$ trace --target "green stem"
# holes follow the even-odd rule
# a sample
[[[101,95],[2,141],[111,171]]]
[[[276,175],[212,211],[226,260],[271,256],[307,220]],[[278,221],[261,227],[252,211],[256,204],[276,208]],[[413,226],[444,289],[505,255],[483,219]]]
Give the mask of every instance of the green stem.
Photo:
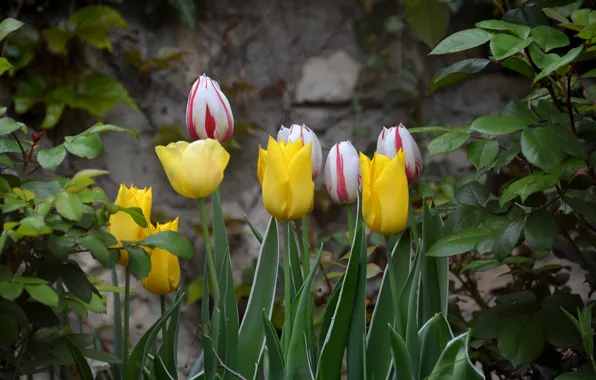
[[[412,237],[413,242],[417,252],[418,247],[419,243],[419,236],[417,228],[416,220],[412,205],[409,201],[408,206],[409,204],[409,223],[411,231]]]
[[[120,293],[113,293],[114,299],[114,317],[113,324],[114,332],[113,336],[114,342],[114,348],[116,356],[122,360],[123,360],[122,331],[122,321],[121,310]],[[112,285],[118,288],[118,281],[116,267],[115,265],[111,270],[112,278]],[[121,377],[123,373],[123,365],[119,363],[118,367]]]
[[[385,237],[386,252],[387,260],[387,269],[389,272],[390,287],[392,296],[392,302],[394,315],[393,324],[394,327],[397,327],[398,333],[404,337],[403,333],[404,333],[401,329],[401,320],[399,312],[399,299],[400,295],[398,292],[397,282],[395,276],[393,263],[392,256],[394,246],[391,243],[392,240],[388,234]]]
[[[130,270],[128,265],[126,266],[125,283],[124,306],[124,328],[122,350],[123,371],[122,376],[126,375],[128,358],[129,340],[129,331],[130,309]]]
[[[355,229],[354,223],[354,219],[353,208],[352,204],[347,204],[346,207],[348,219],[349,235],[349,241],[350,247],[353,243],[354,235],[354,227]]]
[[[162,324],[162,346],[164,346],[164,352],[168,352],[167,341],[167,323]],[[163,316],[166,312],[167,309],[166,304],[166,296],[164,295],[160,295],[160,303],[161,315]]]
[[[60,366],[60,373],[61,379],[67,380],[71,380],[71,374],[69,366]],[[60,314],[61,326],[65,327],[69,325],[68,312],[65,308]],[[63,282],[60,278],[56,283],[56,288],[59,294],[63,294],[64,292]]]
[[[207,261],[209,276],[212,287],[212,293],[214,300],[214,304],[216,308],[219,307],[220,294],[217,279],[215,264],[213,256],[208,228],[208,224],[206,211],[205,207],[204,198],[199,199],[199,205],[203,237],[205,244],[206,251],[207,255]]]
[[[309,225],[308,215],[303,215],[301,224],[302,234],[302,246],[303,244],[302,253],[302,259],[303,277],[305,280],[310,271],[310,252],[308,231]]]
[[[291,289],[290,291],[291,283],[290,260],[290,252],[291,226],[290,222],[284,222],[285,243],[284,244],[284,298],[285,316],[283,336],[284,338],[283,346],[284,350],[284,355],[288,355],[292,329],[291,299]]]

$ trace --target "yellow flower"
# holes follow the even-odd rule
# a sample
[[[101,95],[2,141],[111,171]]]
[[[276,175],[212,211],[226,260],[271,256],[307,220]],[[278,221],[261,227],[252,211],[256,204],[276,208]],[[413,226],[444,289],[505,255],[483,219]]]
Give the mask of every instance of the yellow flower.
[[[312,177],[311,142],[303,147],[301,141],[292,142],[287,144],[282,141],[278,143],[275,139],[270,136],[268,142],[267,150],[259,149],[258,176],[262,189],[262,196],[265,207],[270,214],[281,221],[294,220],[299,218],[311,211],[314,203],[314,184]]]
[[[409,193],[405,167],[405,153],[401,150],[391,159],[381,153],[375,153],[372,161],[365,155],[360,152],[360,159],[362,175],[362,211],[365,223],[373,232],[384,234],[391,234],[399,232],[405,229],[408,216]]]
[[[181,141],[163,146],[157,146],[155,150],[171,185],[176,192],[185,197],[194,199],[203,198],[209,195],[218,188],[224,177],[224,172],[229,160],[229,154],[217,140],[208,139],[195,141],[191,143]]]
[[[150,253],[151,265],[151,269],[148,275],[142,279],[142,286],[148,291],[155,294],[163,295],[168,294],[176,290],[180,281],[180,267],[178,258],[170,252],[160,248],[156,248]],[[152,227],[152,233],[164,231],[178,231],[178,218],[163,225],[158,223],[156,227]]]
[[[143,228],[138,225],[129,214],[123,211],[118,211],[117,213],[110,215],[109,224],[107,231],[120,241],[142,240],[149,235],[149,228]],[[130,189],[123,185],[120,186],[116,201],[113,204],[127,208],[134,207],[140,207],[149,226],[150,220],[152,200],[152,189],[139,189],[132,185]],[[119,263],[123,265],[128,265],[128,253],[121,249]]]

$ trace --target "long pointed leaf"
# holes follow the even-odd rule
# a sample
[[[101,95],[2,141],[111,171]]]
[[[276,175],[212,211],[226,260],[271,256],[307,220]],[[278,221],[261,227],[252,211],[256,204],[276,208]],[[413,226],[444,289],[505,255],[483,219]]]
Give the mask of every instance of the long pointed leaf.
[[[365,348],[362,337],[366,334],[366,308],[367,256],[367,251],[365,243],[365,239],[360,239],[360,246],[354,247],[358,250],[351,252],[360,254],[359,272],[354,304],[352,312],[348,343],[347,346],[347,369],[348,377],[352,379],[362,379],[365,377],[364,368],[365,365],[362,359],[365,355]],[[356,224],[356,228],[362,230],[362,223]]]
[[[260,244],[262,244],[263,238],[262,234],[261,234],[251,222],[246,214],[244,214],[245,219],[249,227],[253,233],[253,234]]]
[[[448,281],[444,274],[439,275],[439,269],[443,271],[448,268],[445,264],[449,258],[426,256],[427,250],[437,241],[442,237],[442,221],[439,215],[431,216],[426,202],[423,202],[422,229],[422,255],[425,256],[422,263],[421,286],[421,290],[420,294],[421,298],[420,306],[421,316],[421,325],[424,324],[437,313],[443,312],[443,297],[442,293],[449,285],[441,284],[441,281]]]
[[[172,315],[168,324],[167,334],[163,341],[158,354],[161,357],[165,367],[169,373],[177,374],[177,362],[178,340],[181,310],[181,303],[179,303]],[[175,301],[180,298],[181,293],[179,290],[176,294]]]
[[[275,297],[279,259],[279,246],[277,225],[275,219],[271,217],[259,254],[252,286],[244,318],[240,327],[238,340],[242,353],[238,362],[238,372],[248,379],[254,379],[257,371],[256,367],[263,350],[265,341],[265,331],[261,315],[264,311],[267,318],[271,318]]]
[[[393,364],[395,371],[394,380],[413,380],[410,355],[407,348],[406,344],[398,333],[389,325],[388,325],[391,348],[393,356]]]
[[[331,293],[327,301],[327,305],[325,311],[319,334],[318,345],[317,351],[320,354],[322,350],[322,346],[324,342],[326,337],[333,318],[338,301],[345,274],[345,272],[339,279],[336,284]]]
[[[177,379],[177,374],[173,375],[171,373],[166,367],[166,365],[160,355],[158,355],[154,358],[153,362],[155,378],[161,380],[173,380]]]
[[[469,380],[484,379],[484,375],[473,365],[468,356],[469,333],[465,333],[452,339],[442,353],[432,373],[427,379],[430,380],[450,380],[454,379]]]
[[[317,368],[316,379],[323,379],[327,380],[339,378],[350,326],[350,318],[354,303],[354,298],[356,293],[358,278],[360,256],[354,249],[350,256],[345,275],[340,291],[339,300],[335,309],[330,327],[323,344]],[[351,248],[360,247],[362,239],[366,239],[363,234],[363,229],[357,229]],[[356,218],[360,218],[360,203]],[[356,221],[356,225],[362,222]]]
[[[422,259],[422,255],[419,248],[412,269],[400,296],[400,306],[402,321],[405,321],[406,330],[405,339],[410,354],[412,365],[412,369],[415,379],[417,376],[419,355],[418,338],[418,299],[417,295],[419,287],[420,268]]]
[[[66,342],[69,350],[73,358],[77,368],[80,376],[82,380],[93,380],[92,372],[90,368],[88,363],[78,347],[69,339],[67,338]]]
[[[220,329],[217,351],[221,360],[230,368],[234,369],[237,367],[238,353],[238,339],[239,321],[237,305],[231,265],[230,254],[227,237],[227,232],[220,200],[219,191],[215,191],[212,195],[212,218],[214,241],[214,258],[221,298],[220,321]],[[232,379],[233,375],[227,370],[224,375],[224,379]]]
[[[380,290],[378,294],[369,329],[367,339],[367,374],[369,379],[385,379],[390,368],[391,364],[391,352],[388,350],[379,350],[378,347],[389,347],[390,341],[387,332],[387,324],[393,324],[395,317],[392,303],[395,302],[392,296],[389,275],[390,268],[387,266],[384,272]],[[394,273],[397,277],[398,266],[400,262],[397,257],[409,259],[411,248],[410,234],[404,233],[395,246],[392,253],[393,260],[392,261]],[[401,278],[397,278],[403,286],[407,279],[407,274]]]
[[[420,357],[418,375],[418,379],[426,379],[432,372],[440,356],[453,336],[447,321],[442,314],[436,314],[422,327],[418,333],[419,344],[420,348]]]
[[[296,292],[302,285],[304,280],[302,276],[302,272],[300,264],[300,252],[298,248],[297,237],[295,232],[290,222],[289,230],[290,238],[286,237],[286,242],[283,243],[286,244],[289,242],[290,251],[290,265],[292,277],[292,282]]]
[[[312,317],[313,301],[311,289],[314,276],[318,268],[318,264],[322,255],[323,250],[321,246],[314,264],[300,291],[300,297],[298,300],[298,307],[295,314],[294,323],[291,336],[288,355],[287,357],[292,359],[286,362],[286,374],[288,379],[306,379],[312,377],[311,359],[313,353],[309,352],[310,340],[312,336]]]
[[[269,368],[269,375],[268,379],[285,379],[285,367],[284,365],[282,351],[278,335],[265,313],[263,313],[264,331],[265,331],[268,362]]]
[[[207,290],[209,289],[208,273],[209,269],[205,258],[203,277],[203,289],[204,293],[202,298],[201,315],[203,346],[204,376],[205,380],[210,380],[214,379],[217,368],[216,358],[214,352],[213,340],[212,339],[210,309],[210,298]],[[218,308],[214,308],[215,311]]]

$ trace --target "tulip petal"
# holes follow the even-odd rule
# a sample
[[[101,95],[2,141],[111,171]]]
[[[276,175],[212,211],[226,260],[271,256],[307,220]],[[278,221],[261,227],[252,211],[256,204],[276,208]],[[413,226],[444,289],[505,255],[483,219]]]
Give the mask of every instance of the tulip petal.
[[[183,178],[181,159],[182,154],[190,144],[187,142],[180,141],[175,143],[171,143],[166,146],[157,146],[155,149],[157,155],[163,167],[170,184],[175,191],[181,195],[186,197],[190,197],[188,193],[185,190],[183,184]]]
[[[289,175],[282,148],[272,137],[269,137],[266,159],[265,169],[263,178],[262,193],[263,202],[269,214],[281,220],[286,220],[286,213],[289,179]]]
[[[289,175],[288,202],[290,206],[287,217],[292,220],[300,217],[308,212],[313,204],[314,194],[314,183],[312,179],[312,150],[311,143],[309,143],[300,149],[293,157],[288,167]]]
[[[259,153],[257,171],[258,169],[258,178],[261,188],[263,185],[263,179],[265,172],[266,165],[267,151],[263,149],[260,145],[259,148]]]
[[[372,172],[371,174],[372,163],[368,156],[367,156],[361,152],[360,155],[360,163],[362,179],[362,213],[366,224],[369,228],[373,229],[375,218],[371,191],[372,181]]]
[[[375,186],[376,194],[375,199],[378,201],[376,206],[381,210],[381,225],[380,229],[382,233],[387,234],[397,233],[405,229],[407,223],[409,198],[408,185],[405,169],[405,154],[401,150],[391,161],[387,163],[379,174],[375,182]]]
[[[142,279],[142,286],[148,291],[155,294],[163,295],[168,294],[175,290],[178,284],[180,276],[180,270],[177,257],[165,250],[157,248],[152,251],[151,258],[151,269],[147,277]]]
[[[183,152],[180,163],[181,171],[181,180],[185,194],[180,193],[189,198],[202,198],[207,196],[217,189],[223,179],[225,169],[229,161],[229,154],[221,145],[217,140],[208,139],[196,141],[188,145],[187,149]]]

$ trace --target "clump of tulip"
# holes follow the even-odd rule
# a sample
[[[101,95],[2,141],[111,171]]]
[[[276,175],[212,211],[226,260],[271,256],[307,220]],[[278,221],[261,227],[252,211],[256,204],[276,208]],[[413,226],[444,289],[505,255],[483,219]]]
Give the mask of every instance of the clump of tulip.
[[[377,143],[377,152],[386,156],[392,159],[401,149],[405,154],[406,173],[409,183],[412,184],[416,182],[422,173],[423,166],[421,153],[415,141],[404,125],[400,123],[398,126],[387,128],[383,127],[383,129],[379,136]]]

